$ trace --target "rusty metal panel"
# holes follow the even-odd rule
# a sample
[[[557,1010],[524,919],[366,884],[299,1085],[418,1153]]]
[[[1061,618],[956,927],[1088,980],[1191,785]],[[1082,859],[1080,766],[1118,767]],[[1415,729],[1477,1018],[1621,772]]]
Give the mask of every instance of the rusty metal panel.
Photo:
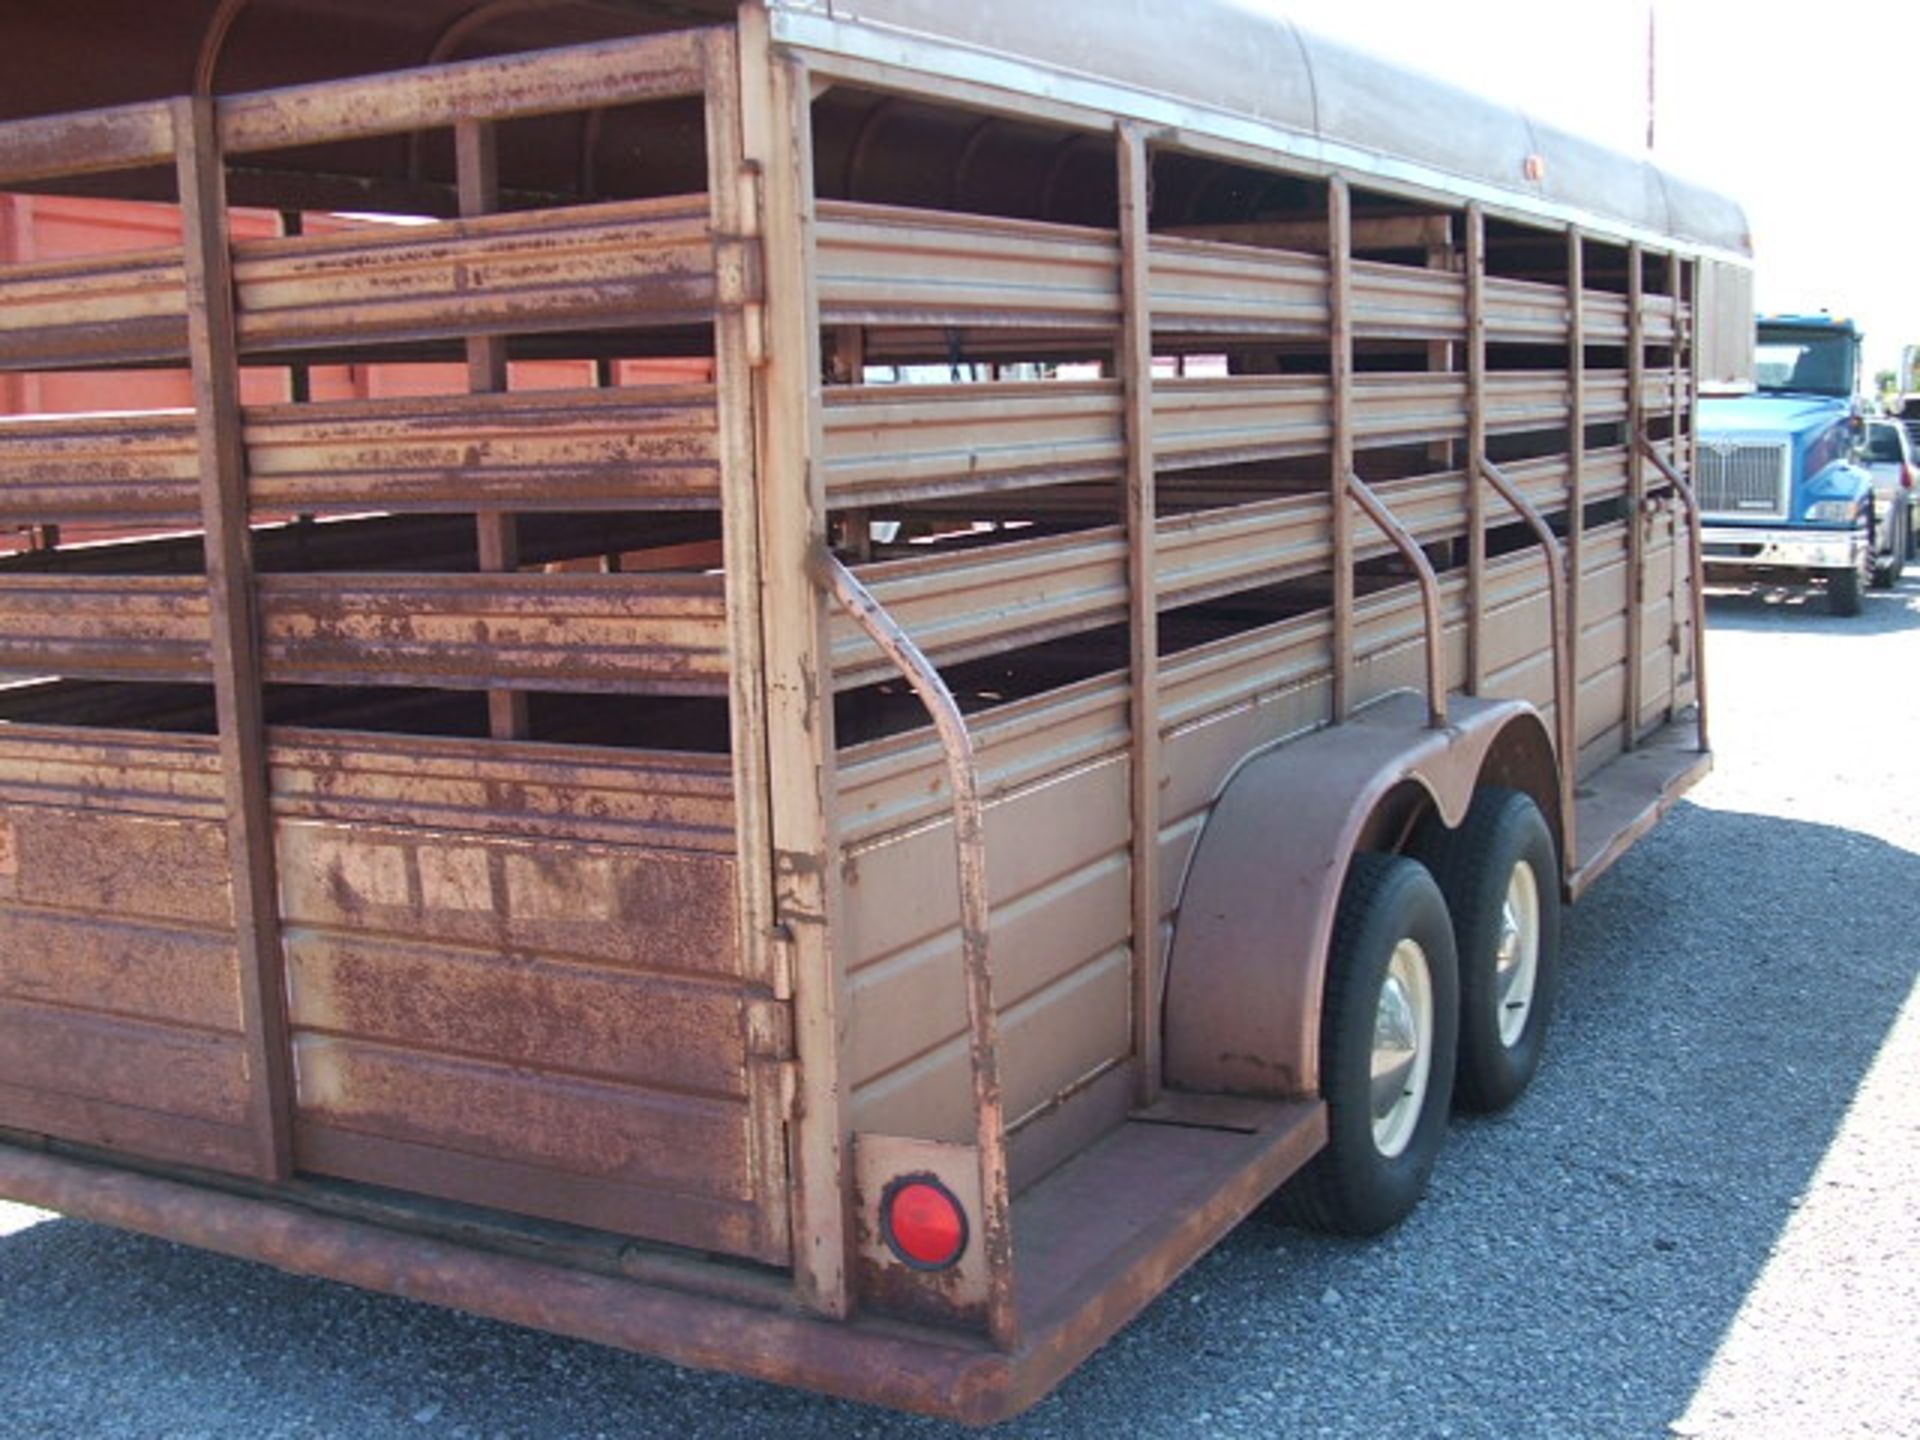
[[[207,680],[210,666],[208,598],[204,581],[197,577],[109,577],[9,574],[0,578],[0,672],[23,676],[60,675],[83,678],[139,680]]]
[[[186,300],[182,252],[177,248],[144,252],[109,254],[66,260],[0,266],[0,369],[54,369],[100,364],[132,364],[170,360],[184,363],[186,352]]]
[[[1049,483],[1117,475],[1121,462],[1121,396],[1116,382],[833,388],[822,394],[826,484],[835,505],[868,504],[987,490],[1001,485]]]
[[[1321,256],[1195,239],[1155,236],[1150,245],[1149,303],[1156,329],[1164,333],[1251,336],[1323,336],[1328,326],[1327,263]]]
[[[652,508],[718,508],[717,420],[713,391],[704,387],[519,392],[256,408],[249,411],[245,428],[251,498],[257,512],[447,511],[521,507],[546,511]],[[0,428],[0,460],[5,456],[6,432]]]
[[[207,929],[73,913],[51,912],[0,902],[0,922],[7,940],[0,948],[0,996],[68,1010],[91,1010],[237,1034],[242,1027],[236,950],[230,936]]]
[[[532,687],[553,690],[720,695],[726,686],[726,632],[721,582],[717,577],[618,575],[317,575],[263,576],[258,584],[263,665],[270,681],[418,685],[465,689]]]
[[[0,1125],[151,1158],[242,1171],[251,1164],[238,970],[216,752],[206,739],[122,734],[102,738],[52,727],[10,726],[0,729],[0,1015]]]
[[[275,815],[288,820],[332,820],[343,824],[485,830],[488,835],[534,839],[569,839],[726,855],[734,850],[733,799],[725,757],[555,745],[334,733],[281,727],[273,732],[272,787]]]
[[[784,1159],[771,1145],[783,1101],[777,1071],[793,1047],[787,1007],[746,970],[737,930],[731,763],[723,756],[281,730],[274,733],[272,781],[297,1078],[296,1157],[308,1170],[778,1263],[786,1258]]]
[[[628,847],[501,839],[479,832],[374,828],[282,819],[276,827],[283,868],[283,918],[288,925],[376,935],[425,937],[450,946],[498,948],[573,959],[642,973],[737,978],[729,858]]]
[[[745,997],[738,988],[601,970],[544,959],[359,935],[328,934],[295,927],[286,939],[291,1023],[302,1031],[342,1034],[435,1054],[481,1056],[531,1072],[572,1073],[652,1089],[694,1092],[737,1101],[747,1094]]]
[[[821,319],[824,324],[965,326],[982,324],[1098,328],[1117,327],[1120,311],[1118,238],[1111,232],[1040,223],[828,201],[817,204],[816,270]]]
[[[308,346],[457,338],[469,335],[604,326],[687,323],[710,319],[716,300],[716,248],[709,230],[707,197],[701,195],[495,215],[426,225],[348,231],[333,235],[237,243],[233,264],[240,346],[250,352]],[[758,294],[758,275],[747,280],[749,295]]]
[[[0,520],[18,524],[79,521],[165,524],[197,527],[200,520],[197,447],[192,414],[184,412],[64,418],[0,418]]]
[[[1465,339],[1465,277],[1450,271],[1355,260],[1352,264],[1354,334],[1361,338],[1397,338],[1441,341]]]
[[[245,1061],[236,1037],[93,1014],[78,1013],[11,999],[0,1010],[0,1077],[20,1088],[154,1111],[157,1125],[165,1112],[227,1126],[242,1127],[249,1117]]]

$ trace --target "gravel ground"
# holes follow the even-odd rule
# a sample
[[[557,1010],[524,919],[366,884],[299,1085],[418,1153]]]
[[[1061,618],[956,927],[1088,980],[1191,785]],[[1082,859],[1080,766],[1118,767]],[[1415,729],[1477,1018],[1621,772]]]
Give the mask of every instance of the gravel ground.
[[[1914,898],[1920,894],[1920,583],[1910,581],[1848,622],[1801,602],[1733,595],[1714,600],[1709,645],[1719,772],[1591,893],[1569,919],[1562,1007],[1537,1085],[1509,1116],[1459,1121],[1424,1207],[1395,1235],[1367,1244],[1331,1241],[1253,1218],[1009,1434],[1294,1437],[1920,1437],[1920,1000]],[[949,1427],[664,1365],[0,1205],[0,1434],[11,1437],[526,1437],[936,1435]]]

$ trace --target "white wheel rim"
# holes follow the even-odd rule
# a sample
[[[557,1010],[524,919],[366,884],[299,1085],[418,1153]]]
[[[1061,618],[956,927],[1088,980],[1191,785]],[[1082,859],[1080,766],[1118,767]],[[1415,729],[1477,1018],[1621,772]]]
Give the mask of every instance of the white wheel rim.
[[[1537,878],[1530,864],[1523,860],[1513,866],[1503,902],[1500,933],[1496,951],[1493,993],[1497,1011],[1498,1031],[1502,1045],[1510,1049],[1519,1042],[1527,1027],[1536,991],[1539,957],[1541,904]]]
[[[1372,1131],[1375,1147],[1384,1158],[1393,1159],[1406,1150],[1417,1127],[1431,1078],[1434,1020],[1432,976],[1424,949],[1410,937],[1397,942],[1382,984],[1376,1012],[1370,1076]]]

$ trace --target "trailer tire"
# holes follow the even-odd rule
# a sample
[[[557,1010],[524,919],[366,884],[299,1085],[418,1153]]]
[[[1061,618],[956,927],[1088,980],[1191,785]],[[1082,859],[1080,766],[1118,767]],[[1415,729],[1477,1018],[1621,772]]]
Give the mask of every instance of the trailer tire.
[[[1353,856],[1336,911],[1321,1019],[1320,1081],[1328,1112],[1328,1143],[1279,1194],[1277,1207],[1282,1220],[1350,1236],[1379,1234],[1405,1219],[1424,1193],[1449,1123],[1458,1017],[1458,992],[1453,930],[1442,893],[1423,865],[1402,856],[1363,852]]]
[[[1526,1090],[1539,1066],[1559,979],[1560,900],[1558,856],[1551,831],[1536,802],[1524,792],[1487,785],[1478,790],[1461,827],[1449,831],[1433,816],[1416,836],[1410,852],[1430,868],[1447,902],[1455,930],[1461,1002],[1455,1099],[1463,1109],[1485,1113],[1507,1109]]]

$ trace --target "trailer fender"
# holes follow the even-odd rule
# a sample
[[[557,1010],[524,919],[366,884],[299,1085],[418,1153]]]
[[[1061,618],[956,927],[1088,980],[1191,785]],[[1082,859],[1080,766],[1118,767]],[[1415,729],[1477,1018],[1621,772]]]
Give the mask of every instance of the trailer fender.
[[[1335,909],[1352,854],[1361,849],[1395,849],[1430,805],[1450,827],[1461,822],[1482,779],[1525,790],[1538,801],[1559,844],[1562,833],[1555,763],[1547,728],[1537,712],[1522,702],[1455,698],[1444,730],[1427,728],[1424,698],[1407,692],[1386,698],[1337,726],[1254,755],[1229,778],[1197,843],[1182,890],[1169,955],[1164,1008],[1165,1079],[1178,1089],[1306,1099],[1318,1093],[1320,1007]]]

